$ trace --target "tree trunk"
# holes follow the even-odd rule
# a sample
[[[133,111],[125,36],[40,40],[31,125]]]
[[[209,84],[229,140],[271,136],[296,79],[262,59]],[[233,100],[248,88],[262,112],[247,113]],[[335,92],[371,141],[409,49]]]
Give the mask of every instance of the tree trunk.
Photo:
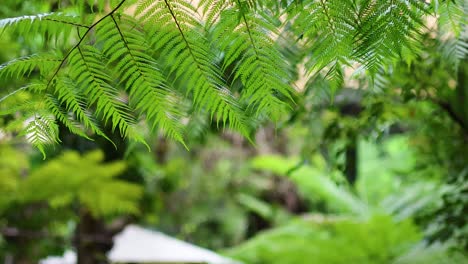
[[[358,152],[357,143],[358,143],[356,135],[350,135],[348,138],[349,142],[346,147],[345,154],[345,162],[344,173],[346,178],[351,185],[354,185],[357,179],[358,175]]]
[[[96,218],[85,208],[78,205],[76,212],[78,215],[78,221],[76,229],[74,233],[74,244],[77,256],[77,264],[98,264],[107,263],[106,254],[113,246],[113,236],[124,228],[129,219],[124,221],[116,220],[120,223],[117,226],[107,225],[103,219]],[[62,126],[60,133],[63,149],[70,149],[84,153],[96,149],[101,149],[105,154],[105,162],[121,160],[126,148],[126,143],[121,136],[109,130],[107,134],[113,141],[117,145],[117,150],[113,144],[106,140],[98,137],[94,142],[89,141],[74,134],[70,133],[68,129]],[[127,178],[126,175],[122,175],[121,178]]]
[[[112,241],[112,234],[107,233],[103,221],[95,218],[85,209],[81,209],[79,215],[79,222],[75,231],[75,243],[77,255],[77,264],[103,264],[108,263],[106,257],[105,253],[111,249],[113,244]]]

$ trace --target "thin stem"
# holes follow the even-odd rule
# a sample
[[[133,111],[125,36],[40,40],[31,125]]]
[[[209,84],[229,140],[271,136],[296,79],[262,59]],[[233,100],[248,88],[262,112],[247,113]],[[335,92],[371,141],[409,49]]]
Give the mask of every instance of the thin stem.
[[[60,65],[59,65],[50,79],[47,84],[46,89],[47,90],[53,80],[57,75],[59,71],[65,63],[65,62],[74,50],[78,48],[83,41],[87,35],[91,30],[105,19],[108,17],[113,15],[123,4],[126,0],[122,0],[113,10],[104,16],[96,22],[90,26],[88,28],[84,34],[73,48],[71,48],[61,61]]]
[[[30,85],[25,85],[27,86],[24,86],[8,94],[1,98],[0,97],[0,102],[4,101],[5,100],[11,96],[15,94],[20,91],[24,90],[30,87]]]
[[[55,22],[71,25],[78,27],[89,28],[91,27],[89,26],[80,24],[66,21],[58,20],[50,18],[46,18],[42,19],[45,20]]]
[[[197,67],[201,70],[198,63],[197,58],[194,54],[186,37],[179,23],[175,14],[172,9],[171,5],[169,4],[167,0],[164,0],[167,7],[182,37],[187,46],[187,48],[192,57],[197,64]]]
[[[252,44],[254,52],[255,52],[256,58],[258,61],[259,55],[257,49],[255,45],[255,43],[253,39],[249,24],[248,23],[245,14],[242,10],[239,11],[242,13],[242,17],[245,25],[246,25],[247,33],[248,31],[249,38]],[[239,8],[241,8],[242,9],[240,1],[238,0]]]

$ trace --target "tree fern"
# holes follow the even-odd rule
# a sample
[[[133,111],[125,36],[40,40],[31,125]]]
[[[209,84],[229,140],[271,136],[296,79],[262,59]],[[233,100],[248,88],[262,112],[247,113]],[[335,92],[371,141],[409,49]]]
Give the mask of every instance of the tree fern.
[[[43,106],[39,110],[52,127],[61,122],[73,132],[89,137],[92,133],[106,137],[101,126],[108,125],[124,137],[143,140],[138,128],[141,120],[146,120],[153,131],[162,131],[169,137],[183,143],[186,126],[183,121],[189,114],[185,102],[190,102],[199,113],[207,112],[213,121],[230,127],[247,136],[251,133],[249,120],[261,116],[276,118],[291,104],[295,74],[289,69],[299,64],[298,58],[305,58],[305,65],[313,80],[318,73],[327,77],[331,93],[343,85],[345,67],[362,66],[372,76],[377,76],[386,66],[402,59],[408,62],[415,58],[421,47],[420,35],[425,31],[426,18],[433,9],[439,14],[441,22],[454,26],[454,38],[447,38],[447,55],[458,58],[466,57],[466,8],[463,1],[443,1],[430,4],[416,0],[375,1],[371,0],[303,0],[299,1],[203,0],[196,6],[189,0],[166,0],[162,1],[144,0],[75,0],[59,3],[60,12],[0,19],[2,34],[21,35],[37,44],[42,42],[44,52],[15,59],[0,66],[0,78],[29,78],[33,84],[24,86],[37,95]],[[301,48],[302,54],[293,58],[285,57],[284,44]],[[46,135],[50,136],[46,142],[56,142],[57,138],[53,130],[34,136],[36,144]],[[16,93],[9,91],[0,101],[3,102]]]
[[[103,163],[104,156],[102,152],[94,151],[81,156],[74,152],[66,152],[61,156],[50,161],[32,171],[28,177],[20,182],[15,197],[20,203],[27,203],[43,201],[48,202],[51,206],[61,208],[64,206],[77,202],[88,209],[95,217],[104,217],[124,213],[131,214],[135,214],[139,212],[137,203],[142,194],[141,188],[134,184],[115,178],[125,170],[126,166],[123,162]],[[36,188],[45,182],[48,184],[47,188]]]

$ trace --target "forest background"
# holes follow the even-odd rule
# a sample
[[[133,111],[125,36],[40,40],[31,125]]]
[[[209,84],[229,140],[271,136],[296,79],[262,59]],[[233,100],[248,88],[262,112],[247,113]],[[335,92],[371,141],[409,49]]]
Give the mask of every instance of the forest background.
[[[36,263],[39,259],[71,249],[77,251],[78,263],[106,263],[105,254],[112,246],[112,236],[131,223],[137,223],[217,251],[247,263],[467,263],[467,189],[468,166],[467,1],[240,1],[54,1],[25,1],[3,0],[0,9],[0,257],[7,263]]]

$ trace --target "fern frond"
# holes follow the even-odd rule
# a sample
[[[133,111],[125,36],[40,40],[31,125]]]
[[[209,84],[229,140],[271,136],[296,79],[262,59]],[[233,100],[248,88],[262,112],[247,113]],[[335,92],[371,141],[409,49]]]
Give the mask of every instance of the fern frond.
[[[69,115],[71,113],[73,117],[82,124],[85,128],[90,130],[91,132],[110,140],[107,136],[101,129],[96,119],[88,109],[85,95],[79,90],[81,90],[75,83],[75,81],[65,77],[61,77],[56,79],[54,96],[49,95],[48,104],[51,110],[55,113],[57,113],[57,119],[62,122],[65,126],[69,128],[71,132],[80,131],[80,129],[76,128],[77,124],[74,124],[73,120],[66,120],[64,118],[71,119]]]
[[[87,188],[82,188],[78,195],[79,199],[87,206],[96,217],[123,214],[132,214],[134,215],[139,213],[140,209],[137,202],[142,195],[142,191],[141,186],[123,180],[111,179],[113,180],[101,181],[89,181]]]
[[[106,137],[98,125],[102,121],[125,137],[143,140],[136,127],[140,119],[146,119],[153,130],[161,129],[168,137],[184,142],[186,109],[178,102],[190,100],[198,113],[206,113],[219,124],[227,125],[248,137],[250,132],[249,119],[262,117],[263,113],[273,118],[278,117],[293,99],[291,85],[297,73],[292,69],[305,58],[308,73],[323,74],[329,81],[332,93],[342,86],[344,66],[359,64],[373,75],[379,74],[381,68],[403,58],[410,64],[421,42],[419,38],[429,6],[424,1],[416,0],[377,1],[373,0],[310,0],[288,1],[244,0],[201,0],[196,7],[190,0],[139,0],[133,18],[124,10],[138,0],[72,0],[66,3],[77,16],[59,13],[20,17],[0,20],[0,30],[11,30],[26,36],[61,39],[68,50],[57,62],[57,54],[53,52],[21,58],[0,66],[0,76],[32,77],[38,71],[40,81],[46,80],[47,84],[28,87],[47,97],[46,106],[55,118],[48,121],[61,122],[73,132],[83,135],[94,133]],[[466,21],[459,9],[461,5],[457,2],[455,11],[446,14],[457,14],[450,21],[459,23],[454,32],[458,41],[447,47],[448,54],[459,59],[466,56],[468,48],[462,33]],[[294,47],[304,46],[303,52],[288,59],[281,50],[284,43],[279,40],[281,30],[289,31],[295,40]],[[46,130],[48,141],[54,141],[52,132]]]
[[[167,67],[172,74],[187,87],[186,91],[193,94],[193,101],[197,109],[206,109],[212,117],[218,116],[217,121],[224,124],[228,122],[230,127],[248,136],[249,130],[246,126],[246,115],[234,96],[226,86],[220,68],[215,64],[216,56],[210,49],[210,45],[203,33],[199,31],[201,24],[197,17],[195,8],[185,1],[176,0],[153,3],[151,0],[142,1],[135,14],[137,18],[149,28],[157,24],[159,29],[150,31],[154,39],[152,43],[155,49],[160,51],[160,60],[168,63]]]
[[[20,91],[29,90],[35,92],[42,92],[45,88],[45,84],[41,82],[31,82],[31,83],[7,95],[0,99],[0,115],[13,115],[16,117],[12,121],[7,123],[3,128],[4,131],[18,133],[19,136],[23,137],[40,151],[43,155],[45,157],[46,148],[60,142],[58,132],[58,126],[54,114],[45,106],[44,101],[38,100],[29,93],[17,97],[13,95]],[[8,99],[8,98],[13,99],[13,105],[1,102]]]
[[[440,33],[441,43],[440,47],[442,54],[447,61],[453,64],[455,69],[458,67],[460,61],[468,55],[468,4],[462,0],[455,0],[453,1],[446,1],[442,2],[436,11],[439,15],[438,24],[440,28]]]
[[[304,10],[299,13],[293,26],[298,27],[296,31],[303,30],[303,35],[306,40],[306,51],[308,55],[306,66],[309,72],[316,73],[328,66],[329,70],[326,76],[330,80],[332,85],[331,90],[336,91],[343,82],[340,65],[347,63],[353,52],[353,44],[356,28],[356,7],[353,2],[349,0],[341,1],[307,1],[304,5]]]
[[[46,153],[46,147],[51,146],[59,142],[58,131],[58,126],[52,113],[45,110],[40,111],[35,111],[27,120],[27,124],[25,129],[22,134],[26,137],[26,139],[42,153],[45,159]]]
[[[214,42],[224,54],[223,63],[223,68],[233,67],[235,71],[234,80],[239,79],[243,85],[243,89],[241,93],[241,100],[247,102],[250,109],[254,109],[257,114],[265,113],[271,117],[276,118],[287,108],[286,100],[292,101],[291,94],[292,90],[289,84],[290,80],[288,74],[286,59],[282,57],[281,53],[275,44],[273,37],[278,35],[274,25],[264,19],[259,15],[249,10],[245,3],[237,0],[237,6],[226,10],[222,14],[222,20],[213,27],[213,36]],[[231,37],[226,37],[227,32]]]
[[[104,58],[100,52],[92,46],[85,45],[82,47],[78,48],[71,53],[68,63],[74,66],[69,69],[69,74],[73,80],[81,90],[86,97],[89,105],[95,105],[95,109],[96,115],[101,115],[104,122],[110,122],[113,130],[118,128],[121,135],[125,137],[130,135],[135,136],[133,127],[136,123],[136,121],[129,106],[120,99],[118,90],[112,86],[113,82],[109,71],[103,62]]]
[[[329,82],[330,86],[330,94],[333,96],[337,91],[343,87],[344,81],[344,77],[343,68],[339,60],[337,60],[333,62],[327,67],[325,68],[326,72],[324,76]]]
[[[28,89],[35,90],[37,91],[46,87],[41,84],[38,84],[32,83],[27,85],[26,85],[15,90],[10,92],[2,97],[0,99],[0,103],[6,100],[11,97],[20,92]],[[21,106],[15,106],[19,109],[21,109]],[[34,87],[37,86],[39,87]]]
[[[306,43],[306,51],[310,57],[306,66],[311,72],[317,72],[326,67],[334,69],[336,64],[348,65],[354,62],[358,62],[366,68],[371,75],[376,74],[380,68],[398,58],[410,61],[419,50],[421,31],[425,26],[423,16],[429,13],[428,5],[415,0],[407,1],[396,0],[390,1],[379,1],[365,0],[359,1],[343,0],[317,1],[316,0],[304,1],[304,10],[297,11],[298,14],[293,22],[295,32],[303,32]],[[329,78],[340,78],[340,74],[328,74]],[[337,85],[343,80],[329,79]]]
[[[59,121],[73,133],[89,140],[91,140],[91,139],[85,132],[81,126],[80,122],[75,121],[73,117],[70,116],[68,111],[62,107],[59,101],[54,97],[50,95],[48,95],[45,100],[45,102],[47,106],[50,110],[52,114],[54,114],[55,118]]]
[[[1,65],[0,66],[0,77],[6,77],[4,78],[13,77],[18,78],[29,77],[34,70],[38,70],[41,75],[44,76],[48,75],[53,69],[59,65],[60,61],[56,56],[49,54],[34,54],[34,55],[22,57],[22,58],[15,59]]]
[[[438,24],[440,26],[442,33],[451,33],[458,38],[463,32],[465,30],[468,23],[467,13],[468,9],[466,1],[462,0],[452,0],[440,2],[435,12],[439,15]]]
[[[370,86],[374,91],[379,92],[385,91],[389,86],[390,84],[390,78],[389,80],[390,73],[388,73],[392,71],[388,70],[385,70],[381,69],[381,70],[374,75],[375,76],[370,76]]]
[[[55,39],[61,38],[67,40],[73,32],[75,28],[82,28],[86,29],[90,27],[82,23],[81,18],[75,15],[60,13],[45,13],[42,14],[1,19],[0,22],[0,37],[5,31],[18,33],[20,35],[26,37],[31,37],[44,36],[55,37]]]
[[[161,128],[165,135],[178,141],[184,144],[183,133],[183,126],[181,120],[183,114],[177,101],[182,99],[169,86],[165,77],[154,59],[148,53],[151,47],[145,36],[143,29],[136,21],[126,15],[121,15],[118,19],[111,17],[112,23],[104,24],[97,29],[98,39],[103,42],[103,49],[104,53],[109,59],[109,65],[115,65],[114,69],[118,78],[125,88],[129,95],[129,103],[134,106],[137,111],[146,115],[146,118],[153,130],[157,127]],[[113,38],[108,38],[109,33],[118,37]]]
[[[233,4],[229,1],[221,0],[200,0],[198,4],[197,10],[202,14],[202,19],[204,22],[207,28],[211,28],[216,21],[219,20],[221,12]]]
[[[0,27],[2,28],[6,28],[7,26],[16,25],[20,23],[25,21],[30,23],[31,24],[36,20],[40,20],[48,16],[52,16],[54,14],[52,13],[46,13],[42,14],[35,15],[29,16],[25,16],[10,18],[1,19],[0,22]]]
[[[0,116],[9,115],[11,115],[20,112],[24,112],[34,108],[34,105],[37,103],[33,101],[22,101],[21,104],[15,105],[11,107],[10,106],[4,107],[0,107]],[[1,99],[0,101],[1,103]]]
[[[385,61],[403,55],[402,50],[406,48],[417,52],[421,32],[420,29],[425,27],[425,23],[422,18],[424,14],[428,14],[429,10],[425,4],[418,1],[401,1],[397,0],[389,1],[371,1],[367,0],[360,3],[358,17],[359,27],[355,41],[357,45],[355,55],[360,62],[372,73],[376,73]]]
[[[77,176],[81,178],[82,183],[76,194],[77,197],[96,217],[120,214],[138,214],[139,210],[137,201],[142,197],[142,189],[139,185],[125,181],[116,178],[120,173],[126,169],[126,165],[123,161],[101,164],[104,159],[103,153],[95,151],[88,153],[82,157],[82,163],[90,164],[93,168]],[[80,165],[77,162],[75,166]],[[91,175],[88,171],[92,171]]]
[[[461,61],[468,56],[468,37],[465,38],[462,37],[458,38],[451,38],[441,41],[439,48],[443,57],[453,66],[453,69],[457,69]]]

